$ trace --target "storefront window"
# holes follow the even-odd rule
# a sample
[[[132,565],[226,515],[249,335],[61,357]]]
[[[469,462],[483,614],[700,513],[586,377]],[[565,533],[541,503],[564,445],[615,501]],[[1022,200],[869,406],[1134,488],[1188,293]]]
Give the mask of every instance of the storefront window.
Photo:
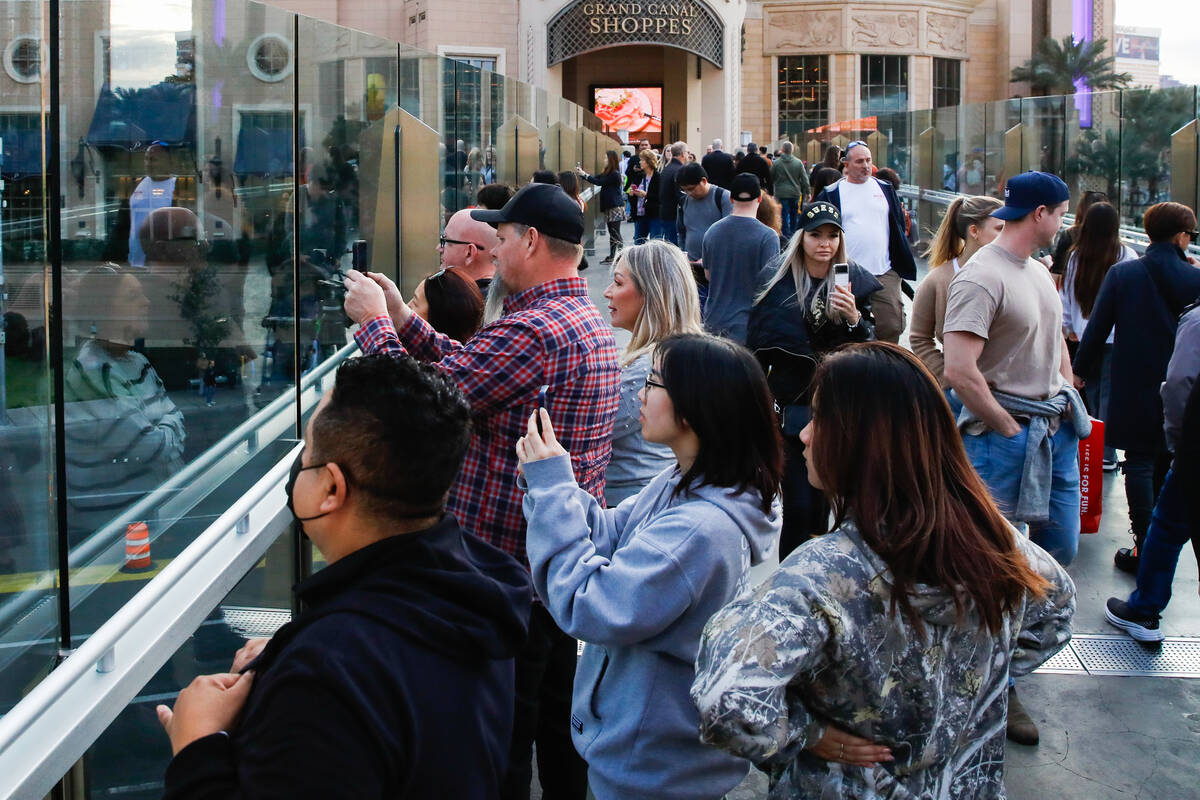
[[[863,117],[884,113],[908,110],[909,76],[909,61],[907,56],[862,55],[860,85],[861,113]]]
[[[780,137],[788,136],[793,142],[801,142],[805,131],[828,124],[829,92],[828,56],[814,56],[789,56],[779,57],[777,75]]]
[[[933,106],[937,108],[960,105],[961,100],[961,62],[955,59],[933,58]]]

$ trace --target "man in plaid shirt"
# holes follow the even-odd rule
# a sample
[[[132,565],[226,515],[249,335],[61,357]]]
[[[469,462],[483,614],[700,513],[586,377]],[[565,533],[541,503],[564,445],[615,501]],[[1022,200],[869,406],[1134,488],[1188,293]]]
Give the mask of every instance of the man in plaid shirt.
[[[548,385],[547,406],[560,441],[570,452],[578,484],[603,502],[604,475],[611,453],[611,439],[618,398],[620,372],[613,333],[589,298],[586,281],[577,275],[583,227],[579,206],[556,186],[534,184],[524,187],[500,211],[472,210],[473,218],[496,225],[499,243],[492,251],[497,277],[509,292],[504,304],[504,315],[463,344],[438,333],[407,307],[394,283],[382,275],[348,272],[346,314],[362,325],[354,337],[365,353],[407,354],[438,365],[454,377],[471,404],[474,428],[470,447],[447,506],[464,529],[525,561],[525,522],[518,488],[515,445],[536,405],[539,386]],[[532,743],[536,737],[540,779],[546,797],[582,798],[586,787],[586,767],[574,750],[569,734],[570,698],[575,659],[575,642],[559,630],[543,606],[535,606],[528,643],[517,664],[517,710],[509,770],[502,797],[529,797]]]

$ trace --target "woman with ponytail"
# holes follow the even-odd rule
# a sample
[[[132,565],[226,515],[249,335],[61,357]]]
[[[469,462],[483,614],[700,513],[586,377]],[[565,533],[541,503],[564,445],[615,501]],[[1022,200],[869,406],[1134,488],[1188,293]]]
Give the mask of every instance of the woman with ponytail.
[[[944,374],[944,360],[941,348],[948,286],[953,278],[978,249],[994,240],[1003,226],[1003,222],[989,215],[1004,204],[998,199],[987,196],[959,196],[950,206],[937,232],[927,256],[931,269],[920,285],[914,299],[910,335],[911,348],[938,380],[944,391],[949,391]]]

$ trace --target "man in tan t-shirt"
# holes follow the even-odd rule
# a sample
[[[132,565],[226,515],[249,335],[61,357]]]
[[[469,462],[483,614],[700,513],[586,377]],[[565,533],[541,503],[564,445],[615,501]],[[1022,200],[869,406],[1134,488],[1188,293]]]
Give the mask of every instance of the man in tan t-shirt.
[[[992,214],[1006,222],[997,240],[979,250],[949,285],[944,328],[945,377],[966,409],[960,419],[967,454],[1005,516],[1017,523],[1028,522],[1030,538],[1066,566],[1077,553],[1080,526],[1079,507],[1078,435],[1089,424],[1073,387],[1070,360],[1061,331],[1062,308],[1048,269],[1030,256],[1036,249],[1051,245],[1068,206],[1068,189],[1060,179],[1047,173],[1031,172],[1011,178],[1005,191],[1005,205]],[[1023,744],[1037,744],[1038,730],[1010,689],[1008,737]]]

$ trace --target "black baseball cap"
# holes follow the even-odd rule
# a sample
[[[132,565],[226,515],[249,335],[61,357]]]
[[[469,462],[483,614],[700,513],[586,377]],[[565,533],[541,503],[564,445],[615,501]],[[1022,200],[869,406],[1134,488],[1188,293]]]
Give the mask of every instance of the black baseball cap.
[[[733,200],[743,202],[753,201],[761,196],[761,184],[757,175],[750,173],[741,173],[735,176],[730,186],[731,195]]]
[[[1011,177],[1004,188],[1005,204],[990,215],[1003,220],[1017,220],[1026,216],[1040,206],[1054,207],[1069,199],[1069,191],[1067,185],[1057,176],[1050,173],[1035,171],[1030,171]]]
[[[840,220],[840,213],[837,207],[828,201],[817,201],[804,207],[801,213],[801,227],[806,232],[810,232],[825,224],[832,224],[840,230],[844,230]]]
[[[576,244],[581,243],[584,229],[582,213],[577,203],[557,185],[541,184],[529,184],[521,188],[500,210],[475,209],[471,211],[470,217],[497,227],[502,223],[516,223],[537,229],[541,235],[559,239]]]

